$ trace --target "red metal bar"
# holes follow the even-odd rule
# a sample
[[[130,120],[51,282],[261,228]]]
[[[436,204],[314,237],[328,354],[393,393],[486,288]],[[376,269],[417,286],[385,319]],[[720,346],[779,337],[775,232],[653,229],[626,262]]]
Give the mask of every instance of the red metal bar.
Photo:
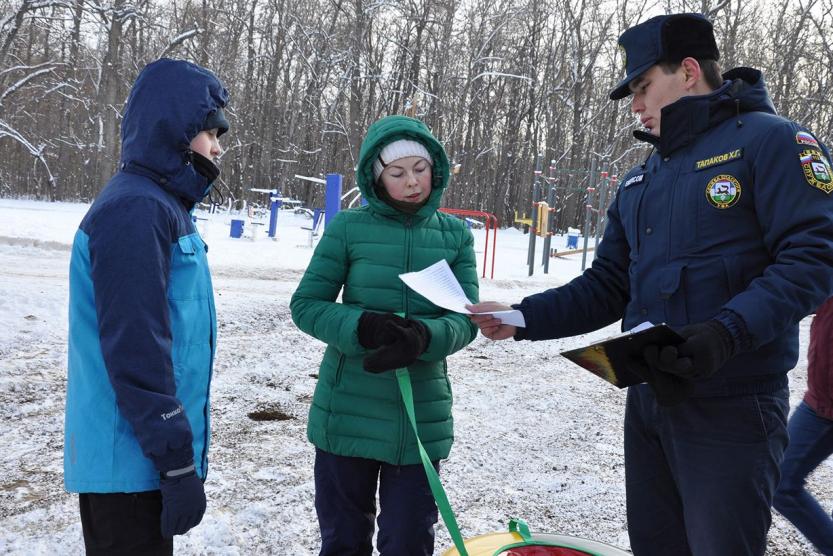
[[[492,214],[489,215],[493,218],[494,230],[492,254],[491,279],[494,279],[494,270],[496,249],[496,245],[498,225],[498,220],[496,216]]]
[[[486,269],[488,261],[489,235],[490,224],[494,225],[493,231],[492,254],[491,279],[494,279],[494,271],[498,220],[496,216],[490,213],[486,212],[467,209],[441,208],[440,211],[450,214],[461,216],[476,216],[485,219],[486,237],[486,242],[484,250],[484,257],[482,278],[486,278]]]
[[[485,237],[484,258],[482,276],[480,277],[485,278],[486,272],[486,268],[488,256],[489,236],[489,228],[490,220],[487,216],[485,219]],[[494,252],[494,245],[493,250]]]

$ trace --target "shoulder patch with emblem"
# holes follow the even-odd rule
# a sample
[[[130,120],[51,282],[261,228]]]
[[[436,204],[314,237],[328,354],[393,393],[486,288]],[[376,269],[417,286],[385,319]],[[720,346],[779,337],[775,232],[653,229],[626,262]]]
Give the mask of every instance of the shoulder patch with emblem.
[[[798,131],[795,138],[797,143],[801,145],[807,145],[815,147],[820,149],[819,143],[811,133],[804,131]]]
[[[833,193],[833,171],[828,160],[824,155],[821,150],[815,149],[808,149],[802,151],[799,156],[805,178],[810,185],[819,189],[828,194]]]
[[[643,173],[644,174],[639,174],[630,178],[623,183],[623,188],[627,188],[635,184],[641,183],[643,181],[645,174]]]
[[[743,157],[743,148],[739,148],[728,152],[712,156],[695,162],[695,170],[698,171],[702,170],[733,161]]]
[[[711,179],[706,187],[705,192],[706,197],[710,204],[719,209],[725,209],[734,206],[740,198],[742,189],[740,183],[734,176],[727,174],[720,174]]]

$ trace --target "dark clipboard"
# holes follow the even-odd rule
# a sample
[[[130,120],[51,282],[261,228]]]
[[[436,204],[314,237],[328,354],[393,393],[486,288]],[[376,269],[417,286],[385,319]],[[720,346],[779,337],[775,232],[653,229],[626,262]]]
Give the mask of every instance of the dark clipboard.
[[[561,352],[561,355],[587,370],[619,388],[623,388],[644,382],[642,378],[630,370],[628,361],[632,355],[640,357],[644,347],[651,344],[664,345],[672,345],[681,343],[685,340],[665,323],[658,324],[637,332],[629,332],[595,343],[582,347]]]

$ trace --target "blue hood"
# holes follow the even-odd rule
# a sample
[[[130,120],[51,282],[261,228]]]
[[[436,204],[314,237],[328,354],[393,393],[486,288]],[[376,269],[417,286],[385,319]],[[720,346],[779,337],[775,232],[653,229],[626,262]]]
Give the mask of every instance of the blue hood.
[[[220,80],[208,70],[189,62],[163,58],[149,64],[139,74],[128,98],[121,129],[122,143],[121,170],[148,177],[178,197],[193,202],[201,200],[207,193],[210,185],[207,179],[196,172],[191,160],[190,141],[202,130],[208,115],[227,104],[229,95]]]

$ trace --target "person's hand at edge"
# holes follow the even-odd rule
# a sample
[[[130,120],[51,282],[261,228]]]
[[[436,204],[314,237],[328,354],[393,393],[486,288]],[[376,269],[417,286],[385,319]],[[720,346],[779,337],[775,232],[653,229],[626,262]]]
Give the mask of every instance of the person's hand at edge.
[[[478,313],[487,313],[513,310],[511,306],[492,301],[487,301],[475,304],[467,305],[466,308],[474,314],[470,314],[469,318],[480,330],[483,336],[496,341],[503,340],[514,337],[517,333],[517,327],[513,325],[506,325],[498,318],[490,314],[475,314]]]
[[[163,537],[171,538],[175,535],[182,535],[200,523],[206,510],[206,499],[203,482],[196,474],[195,466],[191,464],[186,467],[161,473],[160,482],[160,489],[162,496],[161,531]]]

